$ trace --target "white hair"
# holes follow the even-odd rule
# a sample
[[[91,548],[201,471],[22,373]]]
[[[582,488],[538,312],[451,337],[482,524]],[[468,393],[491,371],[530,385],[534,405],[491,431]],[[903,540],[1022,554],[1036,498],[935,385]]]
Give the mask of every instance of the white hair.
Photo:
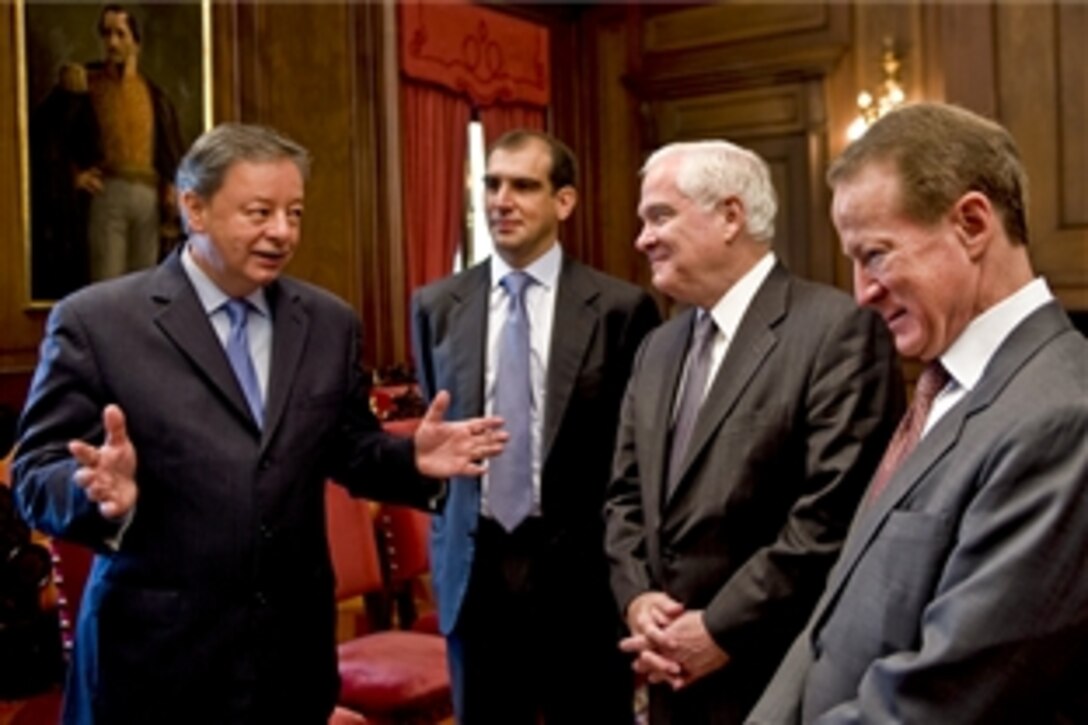
[[[739,199],[745,211],[746,229],[750,236],[761,242],[770,243],[774,236],[774,220],[777,210],[777,200],[767,164],[755,153],[724,140],[705,140],[669,144],[654,152],[644,164],[641,173],[644,177],[651,168],[665,159],[679,155],[681,159],[675,182],[681,193],[706,208],[711,208],[725,198],[734,197]]]

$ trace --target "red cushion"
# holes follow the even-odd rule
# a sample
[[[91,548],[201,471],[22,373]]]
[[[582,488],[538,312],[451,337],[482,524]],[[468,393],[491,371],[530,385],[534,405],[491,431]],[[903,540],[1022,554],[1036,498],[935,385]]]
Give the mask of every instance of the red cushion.
[[[387,631],[367,635],[341,644],[338,648],[339,672],[341,680],[340,703],[364,713],[389,713],[408,710],[414,711],[447,708],[451,698],[449,677],[447,668],[445,640],[440,636],[400,631]]]

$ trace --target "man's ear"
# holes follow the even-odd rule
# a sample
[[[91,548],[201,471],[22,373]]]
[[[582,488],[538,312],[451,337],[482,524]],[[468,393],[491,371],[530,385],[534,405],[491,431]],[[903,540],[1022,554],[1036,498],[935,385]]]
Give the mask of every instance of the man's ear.
[[[743,205],[738,197],[730,196],[717,202],[715,208],[720,215],[724,223],[725,236],[727,243],[731,243],[746,226],[746,213]]]
[[[560,221],[566,220],[572,214],[577,202],[577,192],[575,188],[571,186],[564,186],[555,193],[555,201],[557,216]]]
[[[180,206],[184,212],[189,232],[202,233],[206,232],[205,225],[206,204],[203,199],[194,191],[191,189],[182,193],[179,199]]]
[[[969,191],[956,202],[950,212],[950,220],[956,230],[957,236],[970,259],[976,260],[984,253],[995,231],[1000,227],[1001,221],[989,198],[977,191]]]

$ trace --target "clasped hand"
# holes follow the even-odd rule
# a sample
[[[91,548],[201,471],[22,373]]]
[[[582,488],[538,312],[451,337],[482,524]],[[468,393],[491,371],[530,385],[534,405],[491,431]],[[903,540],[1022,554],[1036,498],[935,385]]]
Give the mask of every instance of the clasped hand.
[[[666,683],[675,690],[685,687],[709,673],[726,665],[730,657],[714,641],[704,623],[702,610],[685,610],[684,606],[663,592],[646,592],[635,598],[628,607],[627,618],[631,635],[620,641],[620,650],[636,655],[632,669],[646,677],[650,683]]]

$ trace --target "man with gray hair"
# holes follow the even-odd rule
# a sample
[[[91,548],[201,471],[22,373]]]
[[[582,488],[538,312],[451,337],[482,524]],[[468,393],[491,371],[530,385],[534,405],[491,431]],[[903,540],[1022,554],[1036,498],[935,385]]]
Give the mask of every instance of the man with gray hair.
[[[19,432],[13,484],[23,516],[38,529],[96,550],[96,557],[82,603],[65,696],[64,723],[326,722],[337,696],[333,575],[325,537],[324,482],[332,477],[357,494],[432,508],[441,504],[447,477],[480,475],[480,461],[500,452],[504,437],[494,417],[443,423],[449,395],[439,391],[411,441],[387,436],[371,412],[359,359],[362,334],[357,316],[346,304],[317,287],[281,275],[299,245],[309,155],[301,146],[266,128],[224,123],[200,137],[182,161],[177,180],[189,241],[156,268],[84,288],[53,307]]]
[[[622,409],[606,513],[612,589],[631,632],[620,647],[635,656],[634,667],[649,679],[651,723],[740,723],[812,607],[844,537],[849,521],[902,409],[903,390],[891,341],[878,315],[857,308],[844,293],[791,276],[770,249],[777,203],[766,164],[756,154],[721,140],[669,145],[653,154],[644,167],[639,215],[644,225],[635,245],[648,257],[656,289],[691,308],[648,335],[636,357]]]

